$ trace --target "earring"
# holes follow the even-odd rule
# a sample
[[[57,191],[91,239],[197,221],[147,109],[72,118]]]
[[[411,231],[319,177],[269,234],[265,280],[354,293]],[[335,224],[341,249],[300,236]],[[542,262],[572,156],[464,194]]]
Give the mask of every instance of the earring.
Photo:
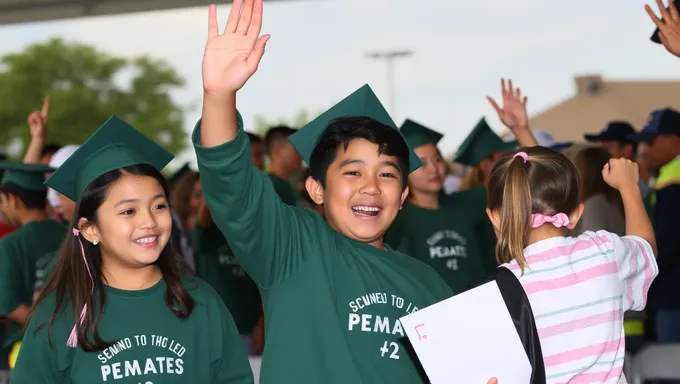
[[[98,240],[96,239],[94,239],[93,244],[96,246],[98,244]]]

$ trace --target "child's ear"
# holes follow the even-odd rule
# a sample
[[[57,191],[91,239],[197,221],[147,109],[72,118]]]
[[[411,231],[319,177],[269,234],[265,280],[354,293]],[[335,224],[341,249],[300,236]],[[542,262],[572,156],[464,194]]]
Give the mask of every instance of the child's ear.
[[[409,193],[409,188],[407,185],[402,193],[399,209],[401,210],[403,206],[403,204]]]
[[[79,218],[77,227],[80,232],[82,237],[87,241],[95,245],[99,243],[100,239],[100,235],[99,235],[97,227],[94,223],[90,223],[87,219],[83,218]]]
[[[305,182],[305,187],[310,197],[315,203],[319,205],[323,204],[324,200],[324,191],[323,187],[320,182],[310,176]]]
[[[496,233],[497,234],[498,234],[500,227],[500,215],[498,211],[496,210],[492,210],[488,208],[486,208],[486,212],[488,217],[492,224]]]
[[[579,204],[577,208],[569,216],[569,223],[567,226],[568,229],[573,230],[579,221],[583,213],[584,208],[584,204]]]

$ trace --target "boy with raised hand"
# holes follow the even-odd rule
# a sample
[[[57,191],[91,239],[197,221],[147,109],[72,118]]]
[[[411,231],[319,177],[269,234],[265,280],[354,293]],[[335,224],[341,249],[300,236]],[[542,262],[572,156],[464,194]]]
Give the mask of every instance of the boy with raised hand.
[[[236,93],[256,71],[269,35],[259,36],[262,17],[262,0],[235,0],[224,33],[219,33],[214,5],[210,7],[209,34],[203,61],[203,115],[192,136],[197,156],[204,195],[214,219],[246,271],[258,284],[263,297],[267,341],[263,358],[261,383],[419,383],[423,380],[401,341],[405,334],[398,318],[446,298],[452,292],[433,269],[414,259],[386,248],[382,238],[407,196],[406,180],[408,173],[420,165],[387,113],[366,85],[289,138],[312,170],[305,187],[316,203],[323,203],[327,222],[315,211],[285,205],[278,197],[270,180],[252,164],[248,140],[235,106]]]

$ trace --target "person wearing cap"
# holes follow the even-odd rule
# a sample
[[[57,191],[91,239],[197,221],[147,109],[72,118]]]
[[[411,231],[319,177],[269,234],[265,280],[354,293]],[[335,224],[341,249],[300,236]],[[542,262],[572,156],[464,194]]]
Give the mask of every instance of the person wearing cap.
[[[312,172],[305,185],[315,204],[323,203],[326,219],[312,210],[288,205],[281,201],[269,179],[252,164],[248,140],[235,105],[237,92],[255,72],[269,35],[259,37],[262,17],[262,0],[247,0],[234,2],[224,34],[219,33],[215,5],[209,8],[209,35],[203,59],[203,114],[192,135],[205,197],[216,225],[220,228],[242,266],[258,285],[263,297],[267,340],[261,367],[261,383],[423,383],[423,378],[402,341],[405,335],[399,319],[409,313],[449,297],[452,291],[430,266],[393,250],[384,241],[384,233],[392,222],[408,193],[407,175],[420,166],[420,162],[410,149],[394,123],[368,85],[364,85],[288,138]]]
[[[680,289],[680,240],[677,223],[680,216],[680,112],[669,108],[653,111],[642,131],[636,134],[628,136],[628,139],[641,143],[645,143],[649,146],[647,158],[651,166],[659,167],[659,174],[655,182],[651,196],[654,211],[653,220],[657,242],[659,273],[650,290],[650,310],[654,312],[656,335],[658,342],[680,342],[680,297],[677,293]]]
[[[55,269],[46,284],[32,311],[12,377],[12,383],[25,384],[114,382],[127,383],[253,383],[252,373],[231,315],[214,290],[204,282],[188,275],[186,266],[169,244],[172,221],[169,210],[167,182],[160,171],[173,159],[172,155],[114,115],[80,146],[44,183],[76,203],[75,220],[72,224]]]
[[[268,173],[273,184],[281,200],[290,205],[297,205],[300,198],[293,187],[290,181],[296,173],[300,172],[302,167],[302,162],[300,156],[289,141],[288,138],[296,132],[296,130],[286,126],[281,125],[272,127],[269,129],[264,139],[264,144],[270,163]]]
[[[6,235],[14,231],[14,227],[10,225],[7,219],[2,212],[2,210],[0,207],[0,239]],[[7,157],[4,153],[0,153],[0,161],[6,161]],[[4,170],[0,168],[0,179],[1,181],[4,173]]]
[[[0,348],[10,346],[22,338],[21,328],[27,321],[32,303],[33,288],[35,283],[36,263],[47,255],[51,255],[60,247],[67,229],[62,225],[49,219],[46,209],[46,199],[47,189],[43,184],[45,172],[52,172],[52,168],[39,164],[28,164],[5,161],[0,163],[0,168],[4,169],[4,174],[0,184],[0,207],[8,221],[18,230],[0,239],[0,316],[12,322],[5,327],[4,335],[0,340]],[[3,355],[0,359],[6,361],[8,355]]]
[[[385,241],[396,250],[400,251],[432,266],[452,289],[453,293],[457,294],[469,288],[471,284],[491,273],[496,266],[494,251],[495,238],[492,226],[486,215],[486,188],[476,187],[449,195],[443,194],[443,185],[446,165],[437,146],[443,135],[408,118],[400,127],[400,131],[423,165],[408,176],[409,195],[401,210],[385,236]]]
[[[510,149],[517,148],[518,144],[516,141],[510,142],[503,141],[489,126],[485,118],[481,118],[470,133],[459,147],[455,155],[455,161],[466,166],[472,167],[464,179],[462,189],[466,189],[486,185],[490,171],[497,158]]]

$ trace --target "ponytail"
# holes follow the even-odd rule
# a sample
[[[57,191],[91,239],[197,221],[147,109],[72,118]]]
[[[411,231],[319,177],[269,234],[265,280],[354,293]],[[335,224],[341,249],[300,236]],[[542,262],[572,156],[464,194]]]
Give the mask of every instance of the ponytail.
[[[523,251],[525,246],[529,230],[532,211],[532,199],[528,176],[526,160],[520,156],[515,156],[511,160],[506,172],[505,182],[503,186],[503,193],[500,214],[500,227],[496,249],[496,258],[500,264],[516,259],[523,273],[526,266],[526,262]]]

